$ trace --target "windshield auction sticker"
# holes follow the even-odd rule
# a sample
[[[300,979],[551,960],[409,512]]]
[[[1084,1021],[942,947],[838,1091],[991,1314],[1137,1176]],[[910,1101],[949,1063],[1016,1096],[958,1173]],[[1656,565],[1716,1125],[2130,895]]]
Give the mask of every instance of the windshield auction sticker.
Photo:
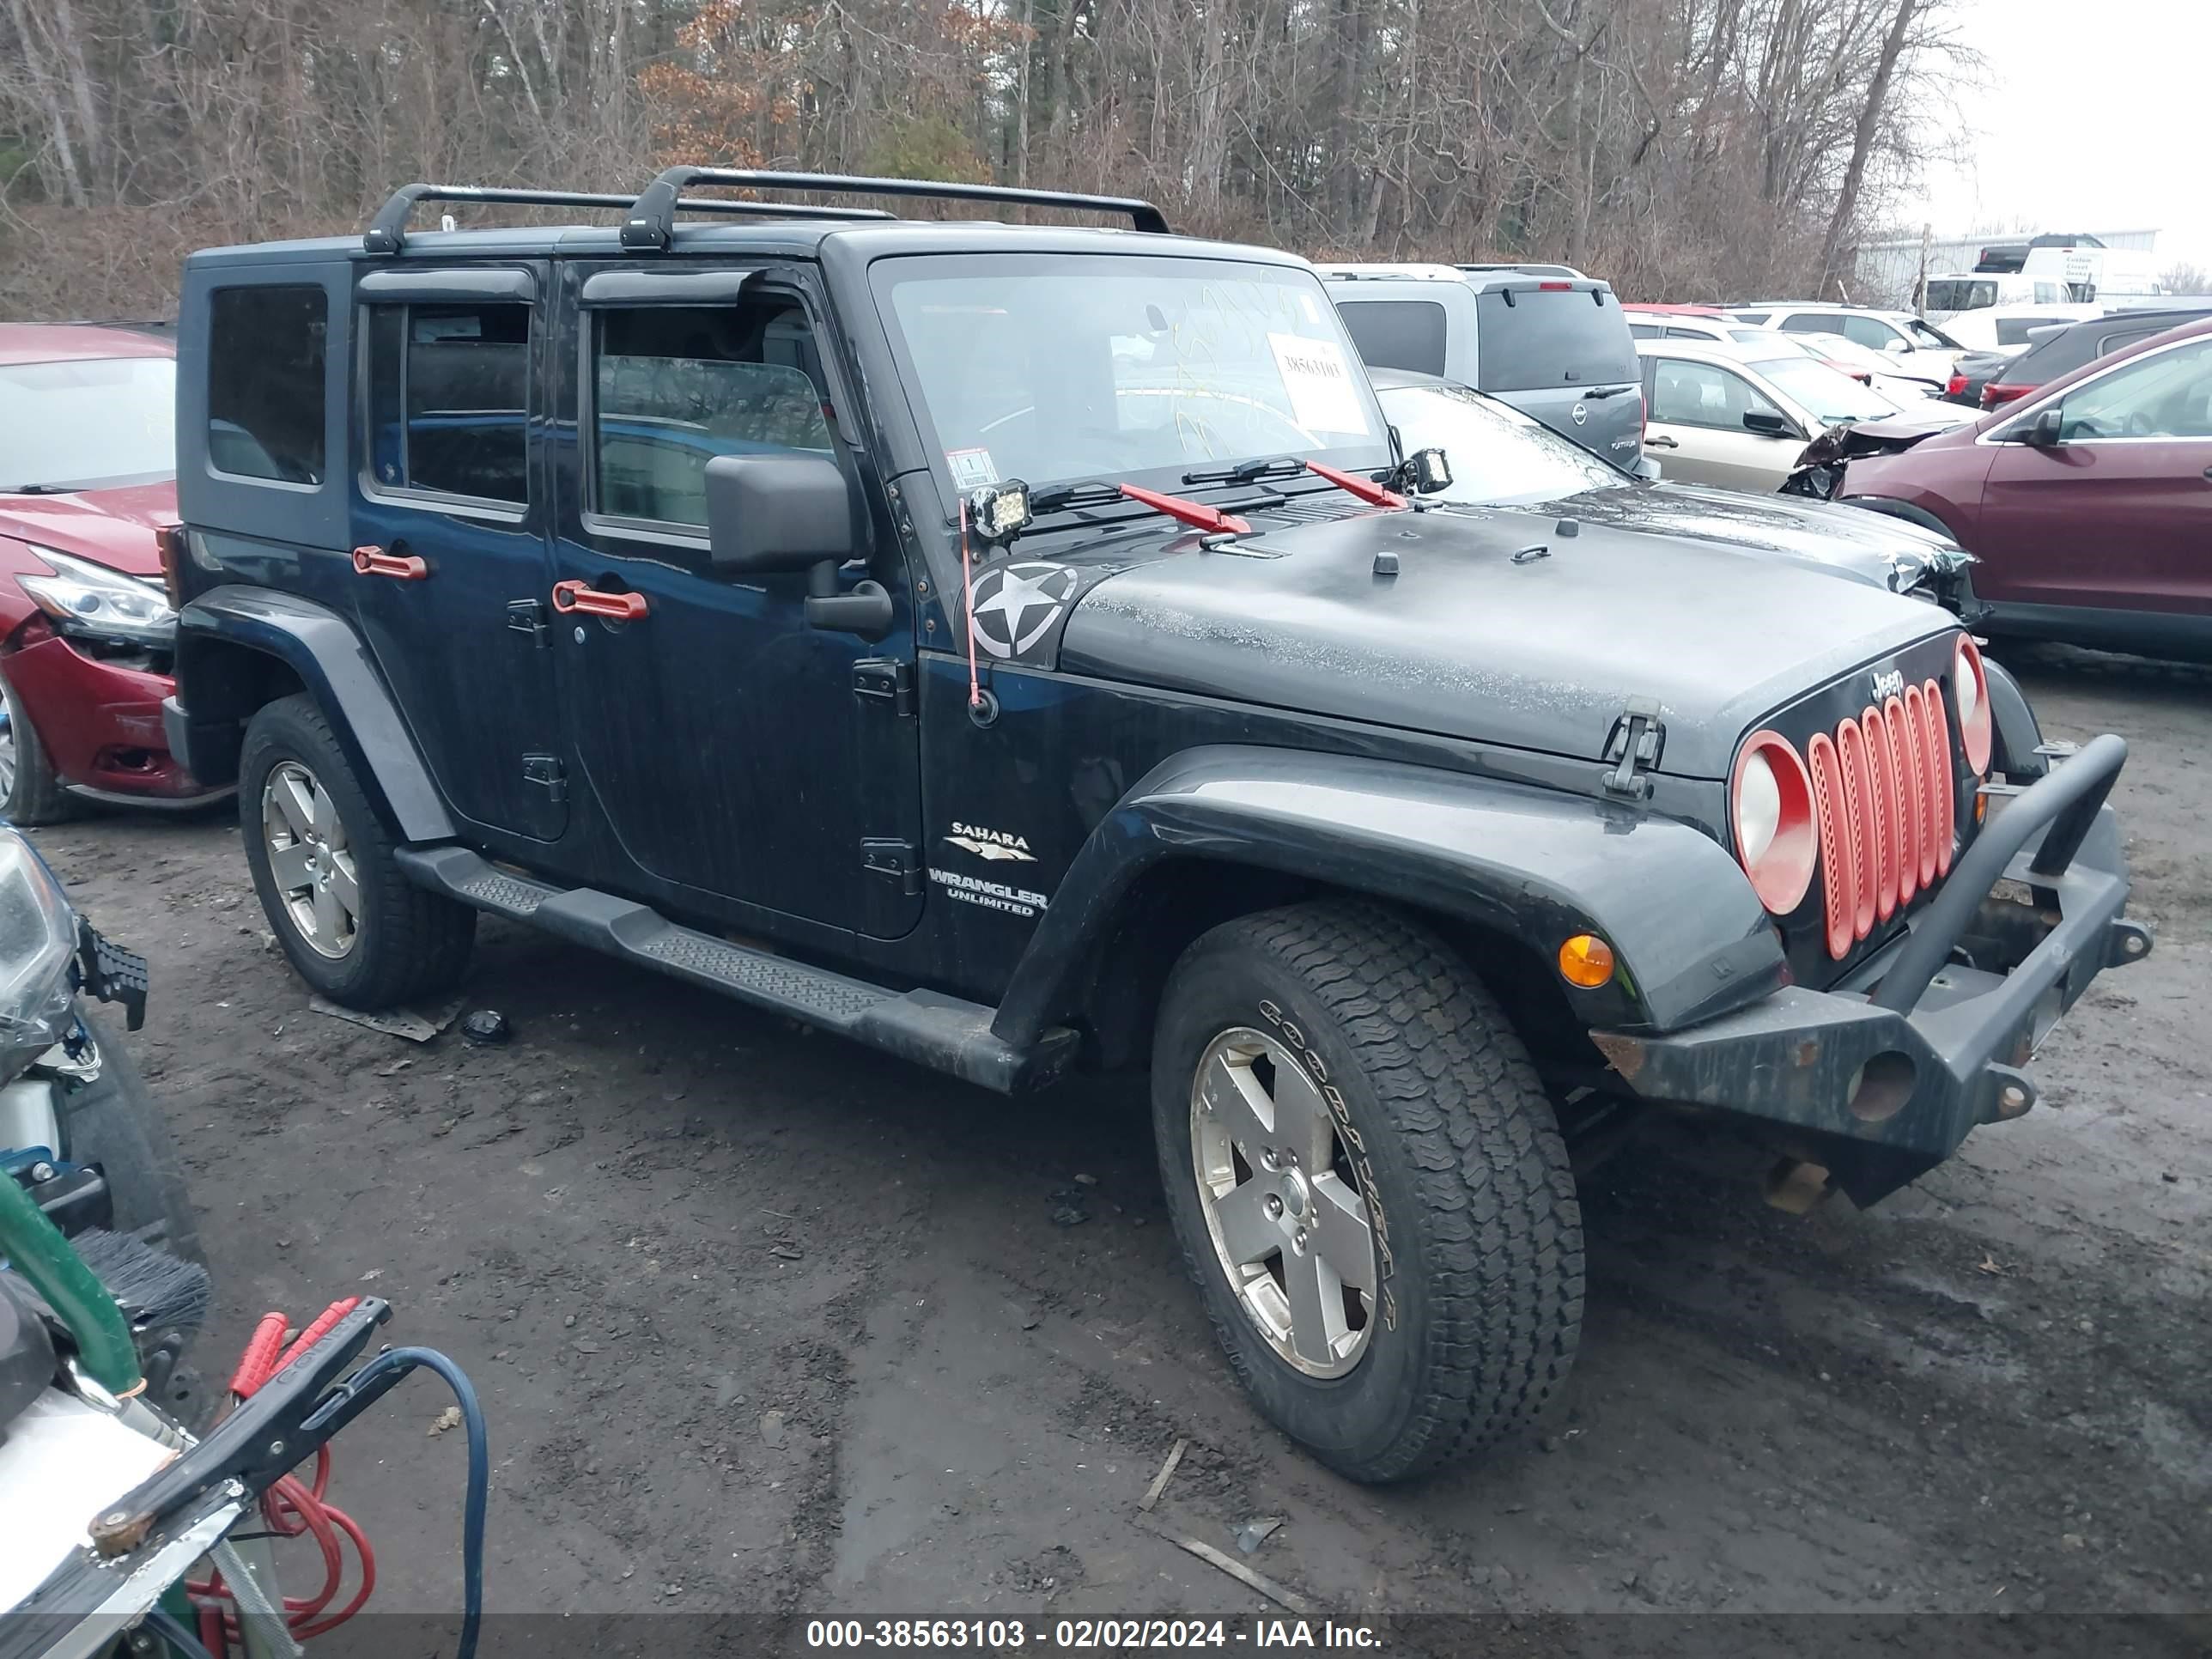
[[[1293,420],[1309,430],[1364,434],[1369,431],[1368,419],[1352,371],[1335,342],[1271,331],[1267,337],[1291,403]]]
[[[952,480],[956,487],[963,490],[988,486],[999,481],[993,459],[988,447],[978,447],[946,452],[946,459]]]

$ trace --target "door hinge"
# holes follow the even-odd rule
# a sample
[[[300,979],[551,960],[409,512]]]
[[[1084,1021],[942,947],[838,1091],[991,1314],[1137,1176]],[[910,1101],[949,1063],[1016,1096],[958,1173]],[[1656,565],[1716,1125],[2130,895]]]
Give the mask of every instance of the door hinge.
[[[564,804],[568,799],[564,768],[558,757],[544,755],[526,755],[522,758],[525,783],[545,789],[550,802],[556,805]]]
[[[915,711],[912,665],[902,660],[884,659],[863,659],[854,663],[852,685],[856,696],[865,701],[886,704],[896,716],[911,715]]]
[[[535,648],[546,649],[549,643],[549,634],[543,605],[534,598],[509,601],[506,606],[507,625],[509,629],[531,635]]]
[[[908,896],[918,896],[923,890],[917,848],[909,842],[889,839],[864,839],[860,846],[864,869],[871,874],[898,881],[901,892]]]
[[[1610,731],[1603,754],[1604,760],[1616,764],[1603,778],[1603,786],[1608,793],[1639,800],[1651,793],[1648,773],[1656,768],[1662,753],[1665,730],[1661,716],[1661,705],[1656,699],[1629,698]]]

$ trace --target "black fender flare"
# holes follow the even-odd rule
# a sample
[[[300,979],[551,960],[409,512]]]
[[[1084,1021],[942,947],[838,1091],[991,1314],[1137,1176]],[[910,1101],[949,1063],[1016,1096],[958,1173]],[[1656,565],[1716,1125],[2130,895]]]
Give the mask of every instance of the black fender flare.
[[[1341,754],[1222,744],[1186,750],[1156,767],[1094,828],[1049,901],[994,1022],[994,1033],[1017,1047],[1033,1042],[1063,1014],[1115,930],[1119,903],[1145,872],[1168,859],[1192,859],[1261,867],[1475,923],[1520,939],[1549,963],[1567,937],[1593,932],[1612,944],[1619,967],[1613,982],[1594,992],[1560,985],[1586,1026],[1668,1031],[1758,1000],[1787,979],[1779,936],[1733,856],[1696,826],[1629,805],[1433,768]]]
[[[2016,679],[2002,664],[1984,656],[1983,664],[1996,738],[1991,765],[2013,782],[2039,778],[2049,770],[2048,758],[2037,753],[2044,740],[2037,718]]]
[[[334,735],[370,796],[403,841],[416,843],[453,839],[457,832],[443,800],[386,686],[349,619],[329,607],[282,592],[242,585],[222,585],[185,605],[178,617],[176,670],[178,708],[192,756],[202,756],[208,740],[201,733],[229,734],[229,765],[236,772],[236,733],[258,705],[258,694],[225,665],[240,650],[274,659],[289,667],[327,715]]]

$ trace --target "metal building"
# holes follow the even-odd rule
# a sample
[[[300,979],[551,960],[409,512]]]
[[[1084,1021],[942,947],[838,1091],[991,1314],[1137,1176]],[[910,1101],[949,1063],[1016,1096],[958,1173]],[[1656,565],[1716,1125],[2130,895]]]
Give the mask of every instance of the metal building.
[[[1919,277],[1972,270],[1983,247],[1992,243],[2026,240],[2033,232],[1991,230],[1942,235],[1933,234],[1863,243],[1859,249],[1855,283],[1850,298],[1856,302],[1903,307],[1911,304]],[[2154,252],[2158,229],[2091,231],[2107,248]]]

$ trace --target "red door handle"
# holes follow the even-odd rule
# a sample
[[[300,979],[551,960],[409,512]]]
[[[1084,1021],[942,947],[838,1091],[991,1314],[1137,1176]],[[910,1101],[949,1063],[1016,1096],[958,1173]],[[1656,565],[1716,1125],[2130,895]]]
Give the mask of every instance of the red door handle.
[[[554,609],[562,614],[580,613],[620,620],[641,620],[648,614],[648,605],[644,594],[634,592],[611,592],[596,590],[578,579],[557,582],[551,590]]]
[[[429,573],[427,562],[419,556],[396,554],[374,545],[364,545],[353,550],[350,560],[357,574],[385,576],[404,580],[425,580]]]

